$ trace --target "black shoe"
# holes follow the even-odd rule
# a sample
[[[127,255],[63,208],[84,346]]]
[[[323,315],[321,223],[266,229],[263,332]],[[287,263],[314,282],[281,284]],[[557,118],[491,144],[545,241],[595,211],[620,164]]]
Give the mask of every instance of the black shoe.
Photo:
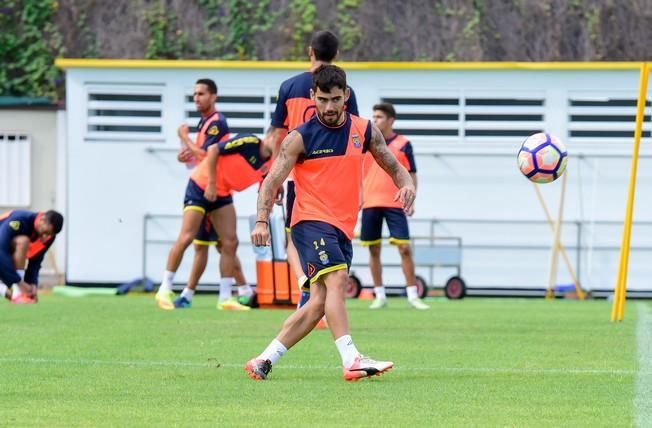
[[[253,308],[257,308],[259,307],[257,299],[257,293],[254,292],[251,296],[239,296],[238,299],[238,303]]]

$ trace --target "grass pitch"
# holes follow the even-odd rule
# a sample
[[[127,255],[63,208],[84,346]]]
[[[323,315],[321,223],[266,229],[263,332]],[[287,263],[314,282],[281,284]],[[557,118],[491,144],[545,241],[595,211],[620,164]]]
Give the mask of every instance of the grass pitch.
[[[197,296],[192,309],[168,312],[157,309],[152,296],[96,296],[77,298],[45,295],[36,306],[0,305],[0,426],[337,426],[631,426],[636,422],[635,384],[640,376],[637,357],[637,312],[633,306],[647,303],[628,303],[625,323],[609,324],[610,303],[603,301],[553,301],[518,299],[468,299],[461,301],[430,300],[431,311],[408,310],[404,299],[390,299],[387,310],[370,311],[367,301],[348,301],[352,335],[359,350],[375,358],[393,360],[396,368],[383,376],[354,383],[343,382],[338,354],[328,331],[315,331],[277,362],[267,382],[251,381],[242,369],[246,361],[259,353],[276,334],[288,310],[256,310],[245,313],[216,311],[214,297]]]

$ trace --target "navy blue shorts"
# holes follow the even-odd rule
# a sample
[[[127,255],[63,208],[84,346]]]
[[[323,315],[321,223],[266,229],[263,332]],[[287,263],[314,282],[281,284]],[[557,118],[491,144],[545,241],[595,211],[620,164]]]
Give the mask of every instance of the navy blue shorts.
[[[342,269],[349,270],[353,253],[351,241],[341,230],[327,223],[319,221],[302,221],[292,226],[291,236],[300,258],[302,268],[312,284],[325,274]]]
[[[197,245],[217,245],[219,240],[218,235],[214,228],[209,215],[205,214],[203,219],[198,230],[193,243]]]
[[[287,181],[286,204],[286,214],[285,227],[287,232],[290,232],[291,219],[292,215],[293,207],[296,195],[295,192],[295,184],[293,180]]]
[[[383,218],[387,221],[390,234],[390,244],[406,244],[410,242],[409,230],[408,226],[407,217],[401,208],[377,207],[365,208],[362,211],[360,240],[362,245],[369,245],[380,244],[382,240],[382,234]]]
[[[187,186],[184,201],[184,211],[189,210],[194,210],[202,212],[203,214],[207,214],[213,211],[233,203],[233,198],[230,196],[222,197],[218,196],[216,200],[212,202],[207,200],[204,196],[204,191],[191,179],[190,179]]]

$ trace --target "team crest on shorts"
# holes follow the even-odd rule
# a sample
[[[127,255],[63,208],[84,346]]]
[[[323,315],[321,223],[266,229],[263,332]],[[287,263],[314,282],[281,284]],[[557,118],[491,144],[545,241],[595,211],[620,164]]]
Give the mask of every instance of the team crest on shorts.
[[[329,263],[329,259],[327,254],[325,250],[323,250],[319,252],[319,256],[320,260],[323,264],[327,264]]]
[[[360,138],[357,134],[353,134],[355,135],[352,135],[352,140],[355,148],[359,148],[361,147],[361,143]]]
[[[14,220],[15,221],[10,221],[9,224],[10,228],[14,230],[14,231],[18,231],[20,227],[20,221]]]
[[[219,132],[219,128],[216,126],[218,125],[214,125],[208,129],[207,134],[210,135],[217,135]]]

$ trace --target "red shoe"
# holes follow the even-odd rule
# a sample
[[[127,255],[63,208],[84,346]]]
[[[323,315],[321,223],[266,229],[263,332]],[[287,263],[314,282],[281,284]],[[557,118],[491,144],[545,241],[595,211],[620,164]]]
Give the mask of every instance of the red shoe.
[[[248,361],[245,367],[245,371],[248,373],[249,377],[255,380],[266,380],[268,376],[272,369],[272,365],[270,360],[254,359]]]
[[[349,368],[343,368],[343,376],[346,381],[356,381],[363,378],[382,375],[393,367],[393,362],[385,361],[376,361],[368,357],[361,355],[360,354]]]
[[[328,329],[328,324],[325,317],[322,317],[318,322],[315,327],[315,329],[319,330]]]
[[[11,299],[11,303],[14,304],[33,304],[37,303],[37,301],[35,297],[23,294],[20,294],[20,295]]]

